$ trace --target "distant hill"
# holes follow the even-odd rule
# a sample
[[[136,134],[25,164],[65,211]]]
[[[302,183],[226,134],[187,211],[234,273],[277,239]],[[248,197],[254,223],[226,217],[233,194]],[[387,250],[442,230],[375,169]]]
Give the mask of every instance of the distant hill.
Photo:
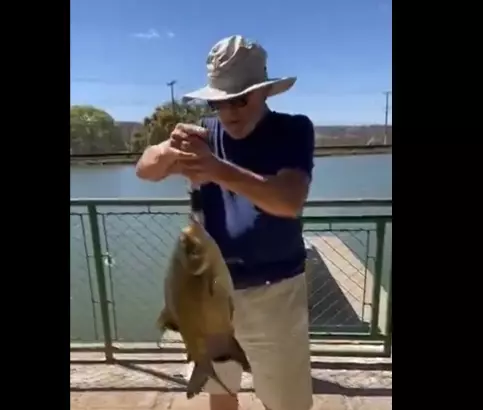
[[[385,125],[352,126],[334,125],[332,126],[315,126],[316,140],[316,145],[320,147],[335,146],[347,146],[370,145],[375,145],[384,144]],[[142,124],[138,122],[120,121],[116,123],[120,130],[121,137],[124,143],[128,143],[131,135],[141,128]],[[387,133],[387,144],[392,144],[392,126],[388,126]]]
[[[126,145],[130,142],[130,138],[134,133],[142,128],[142,124],[138,122],[126,121],[117,121],[116,124],[120,131],[120,135],[122,140]]]
[[[316,146],[345,146],[349,145],[353,146],[362,145],[377,145],[384,144],[385,130],[385,125],[352,126],[315,126],[316,140]],[[387,144],[392,145],[392,126],[387,126]]]

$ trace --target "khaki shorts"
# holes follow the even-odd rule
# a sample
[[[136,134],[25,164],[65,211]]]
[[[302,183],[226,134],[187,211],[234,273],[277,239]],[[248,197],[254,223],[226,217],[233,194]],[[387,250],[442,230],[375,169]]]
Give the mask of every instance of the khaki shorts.
[[[275,284],[243,290],[235,290],[235,314],[234,318],[236,337],[245,351],[252,367],[253,382],[256,394],[263,404],[271,410],[309,410],[312,406],[312,387],[308,325],[308,306],[305,274],[301,274],[293,278],[287,279]],[[215,363],[215,369],[220,377],[232,391],[237,392],[240,388],[242,373],[241,367],[233,362]],[[214,394],[226,394],[219,384],[210,379],[204,391]]]

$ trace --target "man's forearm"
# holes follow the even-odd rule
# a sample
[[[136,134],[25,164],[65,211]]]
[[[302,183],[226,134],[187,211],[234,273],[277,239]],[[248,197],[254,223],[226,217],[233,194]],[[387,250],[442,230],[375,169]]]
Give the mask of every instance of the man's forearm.
[[[163,143],[157,145],[151,146],[146,149],[136,165],[136,175],[142,179],[152,181],[160,181],[176,171],[176,164],[173,157],[169,155],[167,148],[168,148],[168,141],[164,141]]]
[[[300,195],[296,195],[293,191],[292,186],[285,184],[283,180],[277,176],[262,176],[225,161],[219,161],[218,168],[213,182],[224,188],[246,197],[257,206],[266,212],[277,216],[286,217],[297,217],[304,203],[304,199],[300,200]]]

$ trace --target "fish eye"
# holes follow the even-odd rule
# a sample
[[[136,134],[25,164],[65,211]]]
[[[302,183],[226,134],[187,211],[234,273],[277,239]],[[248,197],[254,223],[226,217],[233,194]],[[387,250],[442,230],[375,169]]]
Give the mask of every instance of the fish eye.
[[[202,253],[201,250],[200,246],[192,241],[187,241],[185,244],[185,249],[187,256],[188,256],[195,259],[200,258]]]

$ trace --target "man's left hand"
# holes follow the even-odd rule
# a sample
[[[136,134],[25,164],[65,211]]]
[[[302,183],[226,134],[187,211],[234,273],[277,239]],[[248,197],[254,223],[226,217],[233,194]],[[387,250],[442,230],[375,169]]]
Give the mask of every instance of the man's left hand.
[[[203,183],[212,181],[216,174],[218,167],[219,159],[213,155],[207,142],[203,138],[196,136],[188,136],[181,141],[180,146],[181,151],[192,155],[184,157],[182,155],[178,160],[181,173],[195,183]]]

